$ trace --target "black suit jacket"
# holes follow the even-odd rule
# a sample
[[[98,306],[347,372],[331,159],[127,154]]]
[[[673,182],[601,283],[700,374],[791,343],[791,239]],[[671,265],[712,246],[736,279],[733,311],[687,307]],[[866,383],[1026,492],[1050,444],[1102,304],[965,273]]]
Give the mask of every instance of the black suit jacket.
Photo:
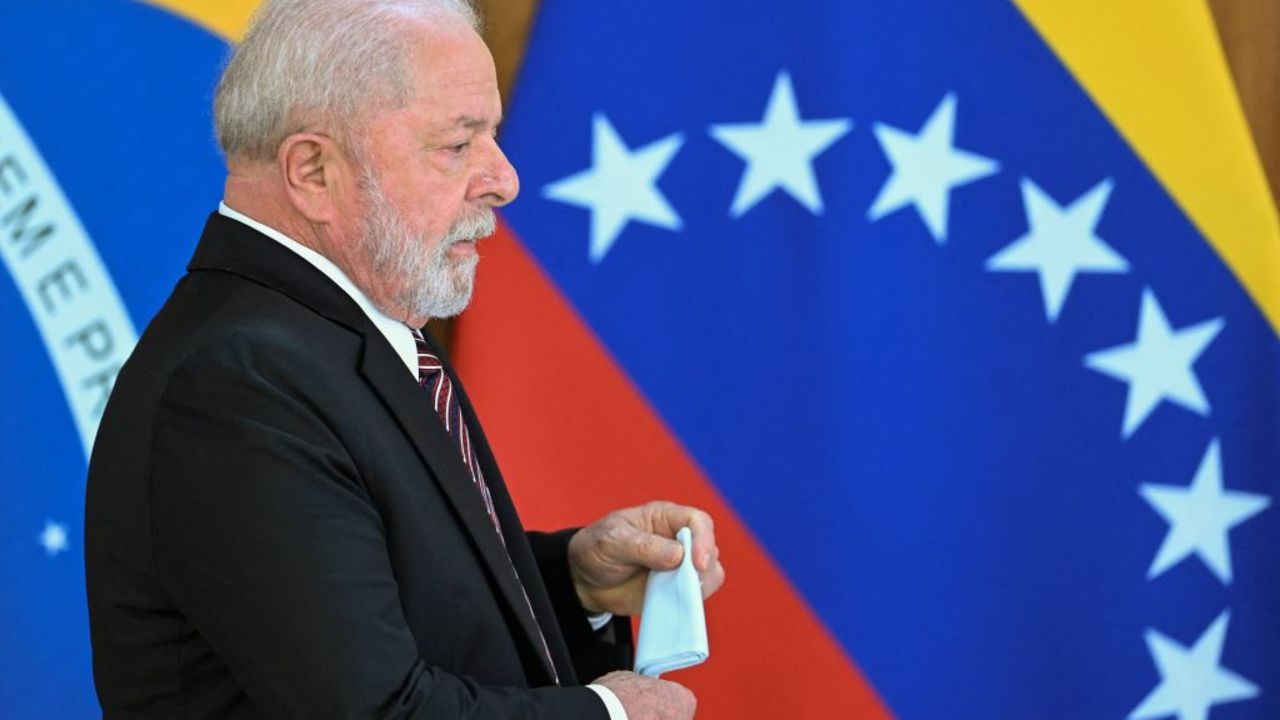
[[[571,586],[566,555],[569,534],[525,534],[465,392],[461,401],[507,542],[502,545],[457,450],[401,360],[356,304],[324,275],[292,252],[237,221],[212,215],[186,275],[146,331],[117,381],[90,460],[85,533],[89,611],[97,689],[107,718],[607,718],[598,696],[578,684],[624,664],[631,649],[626,620],[615,620],[612,643],[590,629]],[[555,687],[515,573],[521,578],[565,687]]]

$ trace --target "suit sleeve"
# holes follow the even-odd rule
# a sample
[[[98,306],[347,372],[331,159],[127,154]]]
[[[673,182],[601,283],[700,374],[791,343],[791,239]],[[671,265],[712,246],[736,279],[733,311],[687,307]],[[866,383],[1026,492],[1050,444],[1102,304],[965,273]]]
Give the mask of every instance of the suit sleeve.
[[[587,688],[503,688],[482,686],[422,662],[402,611],[380,515],[342,443],[309,401],[305,385],[317,381],[298,366],[287,372],[280,352],[269,358],[237,347],[222,347],[193,354],[173,375],[161,400],[152,447],[151,504],[156,567],[165,586],[193,628],[225,662],[264,718],[367,718],[444,720],[454,718],[608,718],[602,702]],[[282,356],[306,363],[293,352]]]
[[[631,670],[633,648],[630,617],[616,616],[600,631],[593,630],[574,589],[568,563],[568,542],[577,529],[570,529],[553,533],[531,532],[526,533],[557,615],[557,619],[571,652],[577,677],[586,682],[616,670]]]

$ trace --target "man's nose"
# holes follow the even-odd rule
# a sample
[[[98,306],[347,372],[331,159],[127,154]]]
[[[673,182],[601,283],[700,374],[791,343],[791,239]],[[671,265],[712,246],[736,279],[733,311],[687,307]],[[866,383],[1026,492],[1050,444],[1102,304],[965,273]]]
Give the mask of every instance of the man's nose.
[[[515,169],[496,142],[491,142],[490,153],[484,168],[481,172],[476,190],[482,199],[494,207],[500,207],[514,200],[519,192],[519,179]]]

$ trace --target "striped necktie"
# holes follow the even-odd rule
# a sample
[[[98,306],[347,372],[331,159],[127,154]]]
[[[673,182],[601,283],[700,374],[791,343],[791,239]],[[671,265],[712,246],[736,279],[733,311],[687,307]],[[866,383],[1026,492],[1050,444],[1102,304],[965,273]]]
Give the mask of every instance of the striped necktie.
[[[453,387],[453,383],[439,357],[432,352],[420,330],[411,328],[417,348],[419,385],[427,393],[428,399],[440,420],[458,448],[461,458],[481,496],[491,523],[504,547],[506,543],[494,506],[491,494],[477,460],[475,450],[470,440],[468,428],[463,418],[460,400]],[[558,672],[539,622],[520,577],[508,555],[508,559],[538,633],[555,684],[559,684]]]

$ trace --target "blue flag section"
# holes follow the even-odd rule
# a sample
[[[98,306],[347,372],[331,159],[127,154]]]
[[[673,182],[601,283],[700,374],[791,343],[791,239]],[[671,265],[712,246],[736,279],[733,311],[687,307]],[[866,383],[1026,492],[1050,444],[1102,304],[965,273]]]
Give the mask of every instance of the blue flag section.
[[[0,592],[0,716],[7,718],[88,718],[101,716],[93,693],[84,587],[82,536],[86,457],[107,392],[135,339],[182,274],[206,216],[221,197],[222,164],[212,137],[209,106],[213,87],[226,43],[170,14],[136,2],[88,3],[61,1],[4,4],[0,16],[0,250],[8,279],[0,280],[0,315],[4,337],[0,363],[4,402],[0,417]]]
[[[1228,268],[1015,7],[1005,2],[700,2],[592,3],[543,1],[502,138],[525,193],[504,212],[514,231],[731,504],[896,715],[905,718],[1280,718],[1280,508],[1280,367],[1275,334]]]

